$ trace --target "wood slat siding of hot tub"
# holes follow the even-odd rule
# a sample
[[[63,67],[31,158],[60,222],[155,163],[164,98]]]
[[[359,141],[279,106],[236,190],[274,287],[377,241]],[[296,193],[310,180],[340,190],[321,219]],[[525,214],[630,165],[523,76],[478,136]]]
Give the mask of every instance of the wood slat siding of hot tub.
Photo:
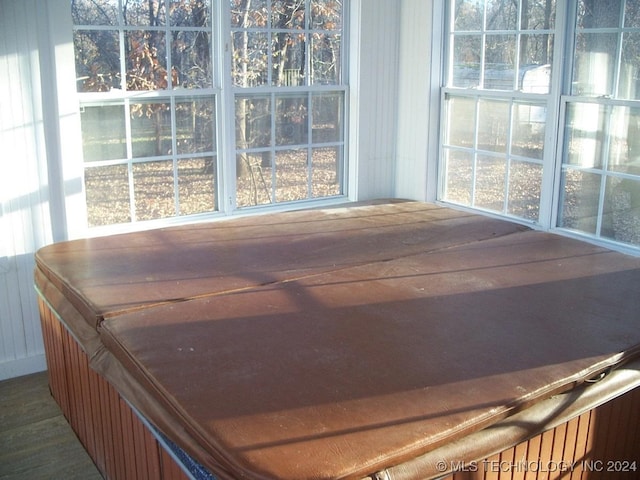
[[[640,387],[630,392],[583,414],[551,430],[545,432],[502,452],[482,460],[459,465],[460,470],[442,480],[541,480],[554,479],[573,480],[624,479],[628,480],[640,478]]]
[[[188,480],[186,475],[112,386],[89,367],[87,356],[44,301],[40,299],[39,304],[44,335],[51,393],[75,432],[102,474],[107,479]],[[513,447],[483,460],[459,465],[463,470],[447,476],[445,480],[527,480],[578,479],[584,480],[640,478],[640,387],[628,393]],[[616,471],[625,469],[625,462],[629,462],[627,471]]]
[[[89,367],[88,357],[54,314],[44,300],[39,299],[39,304],[48,368],[50,389],[53,397],[60,407],[65,417],[105,479],[148,480],[189,480],[186,475],[112,386]]]

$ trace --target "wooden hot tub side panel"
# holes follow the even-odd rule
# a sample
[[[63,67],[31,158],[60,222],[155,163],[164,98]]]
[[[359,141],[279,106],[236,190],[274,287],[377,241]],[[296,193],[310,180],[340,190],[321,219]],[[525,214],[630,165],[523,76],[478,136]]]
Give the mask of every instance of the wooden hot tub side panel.
[[[148,480],[189,480],[187,476],[112,386],[103,378],[90,368],[87,355],[44,300],[39,298],[39,307],[49,374],[49,381],[51,393],[79,439],[105,479]]]
[[[631,479],[640,478],[640,453],[638,449],[640,442],[640,387],[628,393],[612,400],[569,421],[506,450],[479,461],[457,464],[459,471],[441,480],[540,480],[545,479],[586,480]]]

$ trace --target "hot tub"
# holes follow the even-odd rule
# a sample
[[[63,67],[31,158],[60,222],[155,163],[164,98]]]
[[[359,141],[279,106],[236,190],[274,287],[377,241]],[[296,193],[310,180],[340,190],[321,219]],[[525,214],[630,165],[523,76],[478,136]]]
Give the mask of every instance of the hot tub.
[[[638,399],[640,344],[640,260],[586,243],[528,229],[513,223],[419,202],[383,200],[345,207],[284,213],[60,243],[38,251],[36,277],[53,395],[104,475],[109,478],[315,479],[360,478],[415,479],[499,474],[508,478],[572,473],[635,475],[640,467]]]

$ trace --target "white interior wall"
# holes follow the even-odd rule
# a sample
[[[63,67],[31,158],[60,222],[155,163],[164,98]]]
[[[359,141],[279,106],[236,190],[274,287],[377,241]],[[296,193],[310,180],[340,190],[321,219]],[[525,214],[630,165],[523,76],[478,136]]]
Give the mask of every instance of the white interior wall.
[[[350,81],[352,99],[351,106],[351,143],[350,159],[356,161],[357,172],[352,172],[350,190],[351,197],[360,200],[394,196],[398,86],[398,59],[399,49],[401,0],[360,0],[352,5],[360,10],[354,14],[359,16],[358,26],[352,29],[352,74]]]
[[[430,67],[434,55],[440,57],[440,44],[433,42],[433,32],[439,28],[440,2],[427,2],[423,0],[360,0],[358,13],[360,20],[352,32],[356,59],[351,92],[356,97],[351,112],[356,124],[352,130],[356,134],[352,140],[352,159],[357,158],[357,168],[352,186],[358,193],[352,197],[360,200],[383,197],[397,197],[418,200],[435,200],[437,187],[436,175],[439,114],[439,72],[433,72]]]
[[[422,0],[403,0],[400,22],[400,46],[397,95],[398,97],[397,132],[395,136],[397,143],[395,166],[394,196],[421,201],[435,201],[437,182],[436,173],[439,120],[439,72],[432,72],[431,67],[432,57],[440,55],[440,44],[433,42],[434,31],[440,23],[437,2],[429,2]]]
[[[43,27],[40,13],[47,8],[36,0],[0,0],[0,144],[2,148],[2,171],[0,181],[0,380],[45,369],[44,350],[33,283],[34,251],[52,241],[50,216],[47,159],[45,150],[39,39]]]

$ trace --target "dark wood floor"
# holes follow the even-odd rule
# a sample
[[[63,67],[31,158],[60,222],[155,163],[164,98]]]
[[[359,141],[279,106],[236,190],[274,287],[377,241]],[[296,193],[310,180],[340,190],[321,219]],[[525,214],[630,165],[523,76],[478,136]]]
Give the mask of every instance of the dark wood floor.
[[[101,480],[101,476],[69,426],[49,392],[46,372],[0,381],[0,480],[15,479],[56,479]]]

